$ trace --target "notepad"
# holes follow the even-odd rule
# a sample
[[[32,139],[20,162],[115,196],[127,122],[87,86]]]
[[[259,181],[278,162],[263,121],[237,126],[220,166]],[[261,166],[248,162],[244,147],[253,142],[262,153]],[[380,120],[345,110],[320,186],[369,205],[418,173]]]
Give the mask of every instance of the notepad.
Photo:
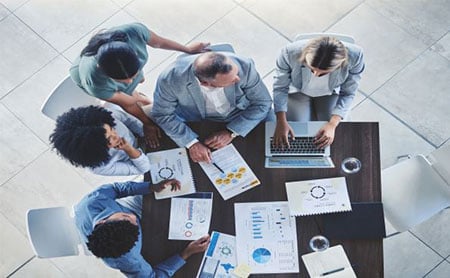
[[[342,245],[338,245],[329,248],[324,251],[320,251],[307,254],[303,255],[302,259],[309,274],[313,278],[325,277],[328,278],[356,278],[356,276],[344,250]]]
[[[177,148],[173,149],[149,153],[146,154],[150,162],[150,174],[153,185],[167,179],[176,179],[180,181],[181,185],[181,189],[176,191],[171,191],[170,188],[166,188],[160,192],[155,192],[155,199],[161,199],[184,195],[196,192],[195,185],[187,153],[185,148]]]
[[[345,177],[337,177],[335,178],[319,179],[302,181],[286,182],[287,197],[290,211],[290,215],[297,216],[302,216],[320,214],[337,212],[350,211],[352,209],[349,198]]]
[[[378,202],[379,203],[352,203],[352,211],[326,215],[323,217],[324,229],[324,235],[331,239],[380,239],[386,237],[383,209],[382,203]]]

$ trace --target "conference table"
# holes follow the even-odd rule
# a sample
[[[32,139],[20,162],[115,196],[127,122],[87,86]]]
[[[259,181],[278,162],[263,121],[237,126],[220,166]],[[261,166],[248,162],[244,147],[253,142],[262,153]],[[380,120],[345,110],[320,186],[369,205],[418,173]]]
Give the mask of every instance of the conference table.
[[[259,179],[261,184],[226,201],[225,202],[198,164],[190,161],[193,174],[198,192],[213,192],[213,209],[210,230],[235,235],[235,228],[234,203],[253,202],[287,201],[285,182],[345,176],[349,195],[351,202],[381,202],[381,196],[379,133],[378,122],[342,122],[336,129],[335,139],[331,147],[331,156],[336,168],[295,169],[291,168],[264,168],[264,161],[265,156],[264,135],[265,124],[261,123],[250,132],[245,138],[239,137],[235,138],[232,143],[240,153]],[[168,233],[170,209],[170,199],[155,200],[154,194],[149,194],[144,197],[142,224],[143,242],[142,255],[151,265],[155,265],[184,249],[189,241],[168,240]],[[355,272],[358,277],[383,277],[383,244],[381,239],[338,240],[330,239],[330,247],[341,243]],[[308,245],[310,239],[315,235],[322,234],[323,230],[322,215],[296,217],[300,273],[286,274],[252,274],[251,277],[309,277],[300,255],[311,252]],[[202,253],[191,256],[183,267],[176,273],[175,277],[196,277],[204,253]],[[225,124],[210,122],[198,122],[188,124],[198,134],[201,141],[213,132],[225,129]],[[340,165],[342,160],[347,157],[356,157],[362,162],[362,168],[357,174],[343,174]],[[164,135],[159,150],[169,149],[178,147],[173,141]],[[146,175],[147,181],[150,175]]]

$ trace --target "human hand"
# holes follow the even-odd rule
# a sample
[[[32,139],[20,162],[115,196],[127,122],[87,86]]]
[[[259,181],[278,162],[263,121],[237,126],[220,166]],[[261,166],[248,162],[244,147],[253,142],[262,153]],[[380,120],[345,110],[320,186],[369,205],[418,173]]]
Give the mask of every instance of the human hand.
[[[318,148],[322,149],[332,144],[334,140],[335,134],[335,130],[336,126],[328,122],[322,126],[316,135],[315,138],[314,142]]]
[[[194,241],[190,242],[186,248],[181,252],[180,256],[185,260],[187,260],[191,255],[202,252],[206,250],[210,242],[210,235],[206,235]]]
[[[204,52],[206,52],[210,50],[206,48],[210,45],[209,41],[208,43],[202,42],[192,42],[186,46],[188,50],[187,53],[192,54]]]
[[[175,179],[167,179],[169,180],[165,180],[151,186],[150,188],[152,192],[159,192],[165,189],[166,187],[171,186],[171,191],[176,191],[181,189],[181,185],[179,181]]]
[[[212,149],[219,149],[229,144],[233,139],[229,130],[223,130],[218,132],[214,133],[207,138],[206,138],[204,142],[208,148]]]
[[[146,144],[151,148],[155,148],[159,147],[159,138],[161,138],[161,132],[159,127],[153,124],[147,124],[143,126],[144,136]]]
[[[210,163],[211,161],[211,152],[209,148],[204,145],[200,142],[198,142],[194,144],[189,148],[189,154],[193,162],[205,162]]]
[[[273,137],[273,141],[276,146],[284,147],[285,146],[290,147],[289,142],[289,137],[293,138],[295,137],[293,129],[290,126],[287,121],[277,121],[276,127],[275,130]]]

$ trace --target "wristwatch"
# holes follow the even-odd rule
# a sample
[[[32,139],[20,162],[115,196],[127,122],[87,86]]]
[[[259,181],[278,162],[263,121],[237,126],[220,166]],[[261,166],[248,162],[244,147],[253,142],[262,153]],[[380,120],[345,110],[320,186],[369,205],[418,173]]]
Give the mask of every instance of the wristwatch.
[[[232,139],[233,139],[239,136],[236,132],[229,130],[231,134],[230,135]]]

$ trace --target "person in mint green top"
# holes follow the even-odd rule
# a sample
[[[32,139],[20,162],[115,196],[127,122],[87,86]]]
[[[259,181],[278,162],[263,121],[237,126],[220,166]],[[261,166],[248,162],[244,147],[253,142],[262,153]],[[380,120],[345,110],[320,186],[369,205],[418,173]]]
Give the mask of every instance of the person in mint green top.
[[[74,82],[88,94],[101,99],[118,105],[124,110],[142,121],[144,133],[147,144],[151,147],[159,147],[160,130],[144,112],[141,107],[146,105],[150,105],[151,101],[143,94],[136,91],[137,84],[144,82],[143,68],[148,59],[147,46],[190,53],[197,53],[206,51],[210,43],[197,42],[191,43],[185,46],[173,41],[159,36],[140,23],[133,23],[115,27],[98,33],[92,37],[70,69],[70,75]]]

